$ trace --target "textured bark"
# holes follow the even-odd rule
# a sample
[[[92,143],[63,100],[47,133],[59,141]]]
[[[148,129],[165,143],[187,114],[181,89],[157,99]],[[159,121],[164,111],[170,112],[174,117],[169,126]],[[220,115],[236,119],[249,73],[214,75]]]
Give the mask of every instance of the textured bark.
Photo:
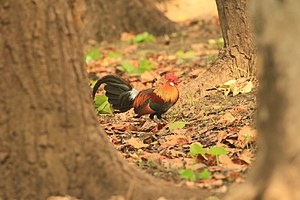
[[[300,14],[298,10],[300,3],[299,1],[289,1],[255,0],[256,9],[253,16],[255,23],[259,51],[261,52],[262,62],[263,66],[259,96],[259,106],[258,125],[260,136],[260,145],[261,151],[253,171],[249,176],[248,182],[244,186],[232,191],[227,199],[279,199],[291,200],[294,199],[300,199],[300,138],[299,132],[300,128],[300,91],[298,87],[300,84],[300,65],[297,60],[300,56],[300,49],[298,44],[300,28]]]
[[[119,39],[122,32],[130,32],[141,33],[146,31],[156,35],[161,35],[175,31],[175,23],[171,22],[165,15],[156,8],[150,0],[129,0],[131,1],[117,0],[112,1],[110,0],[73,0],[75,5],[74,7],[78,14],[82,16],[82,22],[78,22],[84,24],[83,33],[83,37],[85,41],[88,39],[93,39],[99,41],[106,40]],[[86,12],[83,12],[84,8]]]
[[[104,133],[99,127],[91,100],[87,77],[84,67],[82,48],[74,23],[73,14],[67,1],[34,1],[30,0],[18,1],[12,0],[8,1],[0,0],[0,22],[1,26],[0,49],[1,60],[0,71],[1,76],[0,89],[0,167],[1,174],[0,185],[0,199],[44,199],[52,195],[69,195],[83,199],[108,199],[113,195],[121,195],[129,199],[156,199],[161,196],[171,199],[188,199],[193,196],[197,199],[201,199],[210,194],[199,190],[179,189],[174,186],[158,180],[130,166],[119,156],[110,143]]]
[[[256,53],[254,41],[253,27],[250,18],[248,14],[249,5],[251,1],[247,0],[216,0],[221,27],[223,37],[224,41],[224,52],[222,52],[221,57],[225,62],[226,66],[230,67],[232,72],[235,77],[246,77],[251,75],[255,73]]]

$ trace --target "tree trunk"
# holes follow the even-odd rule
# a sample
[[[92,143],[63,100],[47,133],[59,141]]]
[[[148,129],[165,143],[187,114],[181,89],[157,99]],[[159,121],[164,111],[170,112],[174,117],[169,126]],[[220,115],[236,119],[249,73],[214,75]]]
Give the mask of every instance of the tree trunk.
[[[300,91],[298,87],[300,84],[300,65],[297,60],[300,56],[300,50],[298,42],[300,30],[300,13],[297,11],[300,6],[300,1],[287,1],[255,0],[256,8],[253,19],[255,23],[259,50],[261,54],[263,67],[261,79],[261,85],[259,95],[259,106],[258,125],[260,136],[260,153],[253,171],[249,175],[248,181],[243,187],[239,187],[231,192],[228,199],[278,199],[293,200],[300,199],[300,136],[299,132],[300,128]]]
[[[248,12],[250,1],[248,0],[234,0],[230,1],[226,0],[216,0],[217,6],[221,27],[223,37],[224,41],[224,50],[221,54],[221,58],[224,62],[226,66],[230,68],[232,72],[234,77],[247,77],[255,73],[256,53],[254,42],[253,33],[253,29],[252,25]]]
[[[18,1],[13,0],[7,1],[1,0],[0,25],[1,36],[0,38],[1,58],[0,72],[1,76],[0,89],[0,167],[1,174],[0,185],[0,199],[44,199],[52,195],[69,195],[83,199],[108,199],[113,195],[121,195],[129,199],[156,199],[163,196],[169,199],[182,199],[190,197],[201,199],[210,194],[199,190],[181,189],[152,177],[127,164],[116,152],[104,133],[99,127],[93,107],[83,60],[82,47],[74,23],[73,14],[68,3],[64,1],[34,1],[30,0]]]
[[[167,17],[154,6],[151,0],[129,0],[131,1],[117,0],[112,1],[110,0],[73,0],[74,10],[75,16],[81,15],[82,21],[78,20],[78,24],[82,27],[84,41],[91,39],[98,41],[106,40],[119,39],[121,34],[124,32],[134,32],[136,33],[149,32],[155,35],[162,35],[167,33],[171,33],[175,31],[175,23],[171,22]]]
[[[235,79],[243,77],[248,77],[252,75],[256,75],[256,49],[254,39],[252,21],[251,23],[249,12],[249,5],[251,1],[247,0],[216,0],[223,38],[224,40],[224,48],[220,51],[218,59],[208,67],[208,70],[194,80],[182,87],[183,90],[190,94],[194,94],[194,98],[201,98],[207,94],[207,89],[223,83],[231,79]]]

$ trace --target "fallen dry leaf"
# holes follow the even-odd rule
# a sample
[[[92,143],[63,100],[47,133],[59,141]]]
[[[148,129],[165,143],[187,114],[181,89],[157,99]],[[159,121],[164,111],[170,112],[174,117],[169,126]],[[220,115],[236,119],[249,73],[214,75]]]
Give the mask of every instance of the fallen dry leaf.
[[[224,94],[227,95],[231,93],[235,96],[240,93],[247,93],[251,91],[253,87],[253,83],[251,81],[247,81],[247,79],[245,78],[240,78],[242,79],[234,80],[230,80],[224,83],[219,86],[218,90],[224,91]]]
[[[251,164],[252,161],[254,156],[252,152],[250,150],[247,149],[243,150],[243,152],[239,155],[239,159],[240,159],[244,161],[249,164]]]
[[[173,169],[178,169],[183,168],[183,159],[181,158],[179,158],[167,159],[169,158],[162,160],[162,163],[166,169],[169,169],[171,167]]]
[[[219,160],[222,166],[227,168],[230,169],[241,169],[242,167],[243,166],[234,163],[228,155],[220,155],[219,158]]]
[[[181,151],[177,151],[177,150],[172,149],[168,151],[174,156],[186,156],[186,154]]]
[[[238,135],[238,138],[236,142],[235,141],[235,146],[242,148],[244,148],[248,145],[247,144],[254,142],[256,137],[256,130],[253,129],[249,126],[246,126],[242,127],[242,128],[237,135]]]
[[[186,144],[190,143],[191,139],[191,138],[184,135],[169,135],[165,137],[166,140],[167,141],[162,144],[161,145],[162,148],[171,147],[176,145],[181,146],[185,144]]]
[[[223,139],[225,139],[227,135],[227,132],[225,131],[220,131],[217,136],[218,140],[217,143],[221,143]]]
[[[135,34],[126,32],[123,32],[121,35],[121,41],[128,41],[134,38],[135,36]]]
[[[144,151],[142,152],[141,152],[139,156],[142,158],[149,160],[155,161],[159,161],[160,159],[165,158],[165,157],[157,153],[149,153],[145,151]]]
[[[152,82],[156,77],[153,72],[147,71],[141,74],[141,81],[144,83],[148,82]]]
[[[135,148],[139,149],[144,147],[148,147],[148,144],[144,144],[143,142],[136,138],[132,138],[128,140],[127,139],[127,143]]]
[[[234,122],[235,118],[236,119],[231,113],[227,112],[226,114],[222,116],[218,122],[221,123],[230,123]]]

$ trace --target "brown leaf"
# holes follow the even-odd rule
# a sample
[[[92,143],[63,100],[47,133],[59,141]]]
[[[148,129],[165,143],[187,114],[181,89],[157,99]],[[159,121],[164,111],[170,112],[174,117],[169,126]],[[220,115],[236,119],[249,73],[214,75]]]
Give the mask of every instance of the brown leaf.
[[[129,131],[137,131],[137,127],[136,126],[131,124],[132,125],[126,126],[126,130]]]
[[[216,179],[225,179],[226,177],[224,174],[220,173],[216,173],[212,176]]]
[[[126,32],[123,32],[121,35],[121,41],[127,41],[133,39],[135,36],[135,34]]]
[[[151,131],[156,125],[157,127],[157,123],[153,122],[155,121],[150,120],[146,120],[146,122],[144,123],[140,129],[141,130],[142,130],[146,132],[147,131]]]
[[[255,141],[256,135],[256,130],[253,129],[249,126],[246,126],[242,127],[242,128],[237,135],[238,135],[238,138],[236,142],[235,141],[235,145],[236,147],[245,148],[248,143],[251,143]]]
[[[139,149],[144,147],[148,147],[148,144],[144,144],[143,142],[136,138],[132,138],[128,140],[127,139],[127,143],[135,148]]]
[[[203,49],[204,49],[204,43],[194,43],[196,44],[192,44],[191,47],[194,51],[199,51]]]
[[[180,151],[179,151],[172,149],[168,151],[170,152],[170,153],[175,156],[184,156],[182,157],[186,156],[186,154]]]
[[[227,112],[226,114],[222,116],[218,122],[221,123],[230,123],[234,122],[235,118],[231,113]]]
[[[241,165],[238,165],[233,162],[230,158],[229,156],[225,155],[220,155],[219,158],[219,160],[223,167],[225,167],[229,169],[241,169]]]
[[[162,162],[165,168],[168,169],[170,166],[170,164],[172,169],[176,168],[174,169],[179,169],[183,168],[183,162],[182,158],[174,158],[172,159],[163,159]]]
[[[165,158],[165,157],[157,153],[149,153],[145,151],[144,151],[142,152],[141,152],[139,156],[142,158],[149,160],[155,161],[159,161],[160,159]]]
[[[191,139],[191,138],[184,135],[169,135],[165,137],[166,141],[167,142],[164,142],[161,146],[162,148],[171,147],[177,145],[182,146],[182,145],[190,143]]]
[[[205,72],[205,69],[201,68],[196,68],[198,69],[195,69],[191,71],[190,71],[189,75],[192,77],[197,77]]]
[[[243,150],[243,152],[239,155],[239,159],[240,159],[244,161],[249,164],[251,164],[252,161],[254,157],[253,153],[249,150],[247,149]]]
[[[225,139],[227,135],[227,132],[225,131],[220,131],[217,136],[218,140],[217,143],[221,143],[223,139]]]
[[[147,72],[142,73],[141,76],[141,81],[144,83],[148,82],[152,82],[155,78],[155,76],[153,72],[145,71]]]

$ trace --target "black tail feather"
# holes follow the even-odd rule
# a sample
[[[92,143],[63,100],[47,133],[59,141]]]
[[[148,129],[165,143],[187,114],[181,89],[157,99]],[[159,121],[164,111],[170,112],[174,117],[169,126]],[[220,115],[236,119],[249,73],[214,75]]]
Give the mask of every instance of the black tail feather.
[[[93,93],[92,94],[94,99],[95,97],[95,93],[96,95],[97,91],[101,84],[105,83],[108,84],[112,85],[116,83],[117,84],[122,85],[120,86],[126,90],[125,88],[127,87],[128,88],[127,91],[131,90],[132,88],[126,81],[121,78],[117,76],[112,75],[108,75],[98,80],[95,85],[93,89]]]
[[[133,101],[134,100],[130,98],[130,92],[133,88],[126,81],[121,78],[117,76],[112,75],[108,75],[98,80],[95,85],[93,89],[93,93],[92,94],[94,99],[98,89],[101,85],[102,84],[106,84],[104,88],[106,92],[106,96],[108,97],[108,101],[113,105],[113,108],[119,110],[120,112],[124,112],[132,108]]]
[[[109,93],[113,94],[118,95],[123,92],[125,92],[125,91],[115,86],[110,86],[112,85],[107,84],[104,88],[105,91],[109,91]]]

